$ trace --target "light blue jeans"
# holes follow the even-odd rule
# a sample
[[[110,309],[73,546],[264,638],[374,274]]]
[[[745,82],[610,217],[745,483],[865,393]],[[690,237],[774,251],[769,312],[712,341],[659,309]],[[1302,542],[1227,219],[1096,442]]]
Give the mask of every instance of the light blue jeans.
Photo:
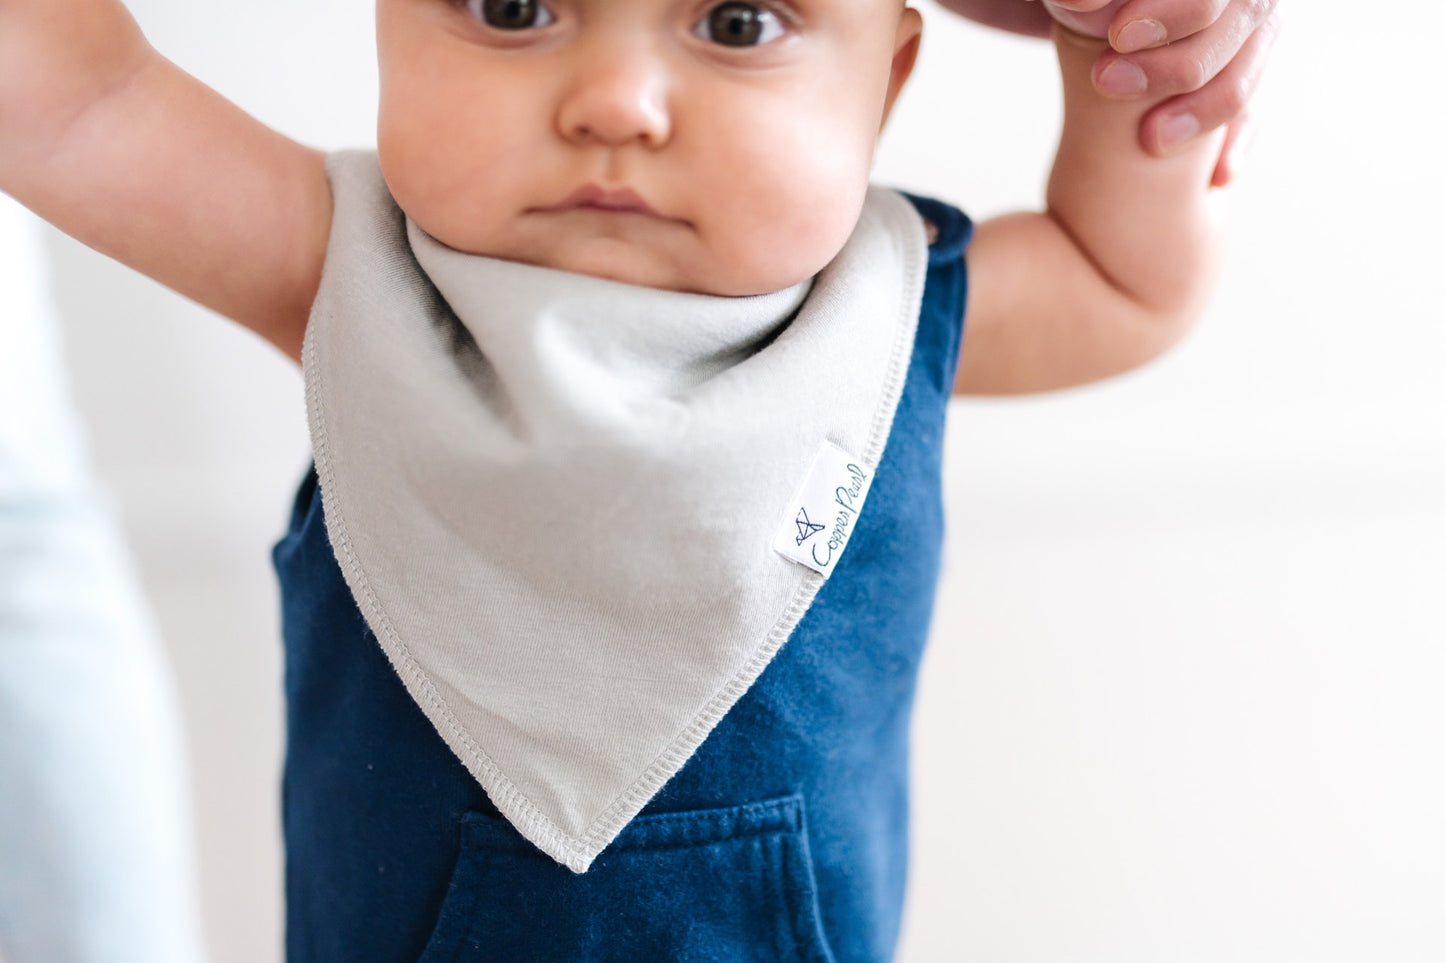
[[[169,672],[112,518],[90,481],[61,369],[58,339],[43,280],[37,225],[11,201],[0,194],[0,956],[7,963],[191,963],[204,959],[196,893],[192,827],[178,708]]]

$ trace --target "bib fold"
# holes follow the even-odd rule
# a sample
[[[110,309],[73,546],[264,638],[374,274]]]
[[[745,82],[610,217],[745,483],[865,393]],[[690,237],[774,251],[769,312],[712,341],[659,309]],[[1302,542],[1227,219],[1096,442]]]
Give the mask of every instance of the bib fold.
[[[326,265],[306,335],[304,358],[309,423],[331,545],[364,618],[416,702],[500,810],[528,840],[581,873],[687,759],[783,645],[846,547],[885,445],[911,355],[927,260],[923,223],[906,198],[872,187],[856,230],[838,257],[811,282],[760,297],[729,298],[656,290],[458,252],[430,238],[394,205],[372,152],[343,152],[328,159],[336,210]],[[803,551],[826,565],[794,561]]]

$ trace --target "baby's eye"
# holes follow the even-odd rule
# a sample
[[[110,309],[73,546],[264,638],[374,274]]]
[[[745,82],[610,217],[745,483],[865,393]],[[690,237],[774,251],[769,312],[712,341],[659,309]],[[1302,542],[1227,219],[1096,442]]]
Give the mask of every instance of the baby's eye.
[[[694,34],[703,39],[722,45],[736,47],[754,46],[771,42],[783,34],[784,26],[778,15],[762,7],[747,2],[725,2],[713,8],[694,28]]]
[[[513,31],[539,28],[551,24],[555,18],[549,10],[536,0],[468,0],[468,6],[472,13],[478,16],[488,25],[496,29]]]

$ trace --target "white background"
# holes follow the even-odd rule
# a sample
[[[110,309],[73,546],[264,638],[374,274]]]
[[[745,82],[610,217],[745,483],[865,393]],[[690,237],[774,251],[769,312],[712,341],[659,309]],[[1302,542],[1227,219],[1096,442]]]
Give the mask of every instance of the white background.
[[[1260,135],[1240,183],[1221,199],[1232,210],[1231,248],[1217,299],[1195,337],[1163,362],[1108,384],[1034,400],[956,403],[950,428],[948,564],[915,722],[915,853],[903,961],[1445,960],[1445,591],[1445,359],[1438,40],[1445,22],[1438,5],[1413,0],[1384,6],[1313,0],[1285,6],[1286,30],[1257,103]],[[217,963],[279,960],[281,923],[278,775],[282,747],[278,615],[267,555],[308,457],[298,374],[259,341],[59,236],[48,238],[79,402],[91,424],[93,450],[127,522],[179,676],[188,721],[209,942]],[[931,6],[923,62],[880,153],[877,179],[957,202],[978,217],[1038,202],[1059,112],[1048,49],[957,24]],[[375,96],[369,8],[340,0],[222,4],[137,0],[131,6],[160,50],[277,128],[325,149],[370,143]]]

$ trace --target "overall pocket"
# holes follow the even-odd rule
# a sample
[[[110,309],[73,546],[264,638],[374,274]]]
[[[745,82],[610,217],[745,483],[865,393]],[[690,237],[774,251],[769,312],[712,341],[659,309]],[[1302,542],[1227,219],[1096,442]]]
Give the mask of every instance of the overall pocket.
[[[432,937],[420,963],[532,963],[651,963],[761,963],[765,961],[833,963],[820,924],[801,795],[793,795],[739,806],[637,817],[583,874],[575,874],[538,851],[502,819],[474,812],[463,817],[461,852]]]

